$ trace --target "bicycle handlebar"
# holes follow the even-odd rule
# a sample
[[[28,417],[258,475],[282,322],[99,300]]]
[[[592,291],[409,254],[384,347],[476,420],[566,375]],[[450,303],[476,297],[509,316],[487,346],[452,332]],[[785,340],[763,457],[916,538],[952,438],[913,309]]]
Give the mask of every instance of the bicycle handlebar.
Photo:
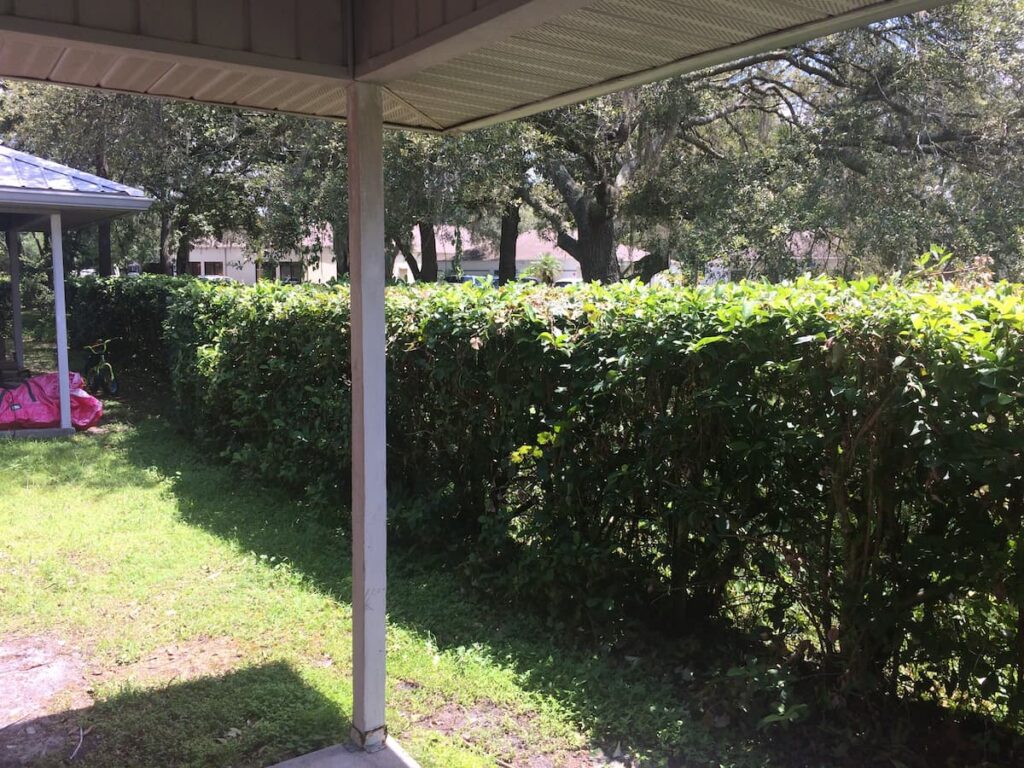
[[[119,337],[109,338],[111,339],[102,340],[98,340],[90,344],[86,344],[82,347],[91,351],[95,351],[96,349],[101,347],[105,350],[110,343],[119,339]]]

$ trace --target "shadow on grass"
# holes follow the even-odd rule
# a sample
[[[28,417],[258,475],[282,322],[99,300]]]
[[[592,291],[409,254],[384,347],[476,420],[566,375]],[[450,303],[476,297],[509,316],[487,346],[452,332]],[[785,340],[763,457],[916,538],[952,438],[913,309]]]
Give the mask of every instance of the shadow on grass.
[[[408,550],[392,549],[389,565],[389,615],[391,622],[421,634],[440,649],[469,649],[516,671],[521,687],[553,698],[581,726],[593,732],[600,746],[614,750],[617,744],[643,745],[664,758],[681,749],[710,756],[717,752],[704,728],[690,719],[671,680],[674,663],[655,657],[625,661],[604,653],[574,650],[536,619],[496,607],[467,592],[460,579],[442,570],[437,560]],[[231,470],[196,449],[160,418],[141,419],[121,445],[141,476],[156,467],[169,479],[182,519],[235,543],[240,549],[286,561],[319,590],[344,603],[351,600],[350,542],[340,523],[347,510],[339,511],[337,526],[328,525],[306,505],[280,491],[232,477]],[[736,743],[737,750],[750,746]]]
[[[335,705],[307,685],[288,664],[275,663],[151,690],[127,689],[88,707],[18,722],[0,731],[0,768],[28,765],[45,766],[65,765],[74,751],[74,764],[102,768],[149,768],[153,766],[265,766],[342,740],[349,729],[345,716]]]
[[[125,461],[121,452],[107,449],[118,437],[118,433],[125,432],[131,422],[144,418],[122,403],[108,402],[105,406],[104,425],[94,434],[78,435],[74,440],[58,439],[41,441],[0,438],[0,471],[13,482],[45,484],[70,484],[89,490],[92,500],[99,500],[126,487],[140,488],[153,487],[166,481],[162,467],[140,467],[137,463]]]

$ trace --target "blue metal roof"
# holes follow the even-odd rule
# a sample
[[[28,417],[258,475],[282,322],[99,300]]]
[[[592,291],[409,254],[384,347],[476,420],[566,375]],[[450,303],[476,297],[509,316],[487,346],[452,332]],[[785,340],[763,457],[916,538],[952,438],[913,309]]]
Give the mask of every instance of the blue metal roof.
[[[0,188],[10,188],[47,193],[57,192],[86,194],[91,196],[106,195],[117,197],[145,198],[146,194],[141,190],[124,185],[4,146],[0,146]]]

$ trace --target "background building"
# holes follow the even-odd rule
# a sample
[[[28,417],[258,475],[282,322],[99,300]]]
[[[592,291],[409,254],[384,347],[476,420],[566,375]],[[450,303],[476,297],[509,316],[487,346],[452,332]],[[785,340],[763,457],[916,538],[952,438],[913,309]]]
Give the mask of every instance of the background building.
[[[193,276],[224,277],[246,284],[254,284],[259,279],[276,280],[298,283],[304,282],[325,283],[337,277],[337,267],[333,246],[330,241],[323,244],[318,257],[292,253],[258,264],[256,257],[243,242],[226,239],[222,241],[211,240],[198,242],[190,254],[190,271]]]
[[[517,274],[521,277],[529,274],[531,268],[548,254],[561,264],[561,271],[555,282],[562,283],[582,281],[580,265],[574,258],[558,247],[552,234],[533,231],[522,232],[517,241]],[[475,235],[469,230],[464,228],[459,231],[463,249],[461,267],[463,275],[469,277],[497,277],[499,264],[498,251],[496,245],[487,239]],[[456,229],[450,226],[435,227],[438,264],[438,274],[442,278],[455,273]],[[646,255],[645,251],[620,244],[617,255],[621,271]],[[413,277],[405,258],[399,255],[395,261],[394,278],[412,283]],[[419,262],[423,258],[419,229],[413,231],[412,248],[414,257]]]

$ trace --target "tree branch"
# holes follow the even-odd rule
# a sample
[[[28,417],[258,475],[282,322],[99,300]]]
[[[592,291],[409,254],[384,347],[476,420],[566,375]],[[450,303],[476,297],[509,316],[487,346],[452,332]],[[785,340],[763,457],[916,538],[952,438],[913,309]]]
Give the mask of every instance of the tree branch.
[[[557,246],[574,257],[578,254],[578,242],[575,237],[571,235],[565,221],[560,212],[544,200],[536,195],[532,190],[524,190],[523,199],[538,215],[546,221],[557,234]]]

